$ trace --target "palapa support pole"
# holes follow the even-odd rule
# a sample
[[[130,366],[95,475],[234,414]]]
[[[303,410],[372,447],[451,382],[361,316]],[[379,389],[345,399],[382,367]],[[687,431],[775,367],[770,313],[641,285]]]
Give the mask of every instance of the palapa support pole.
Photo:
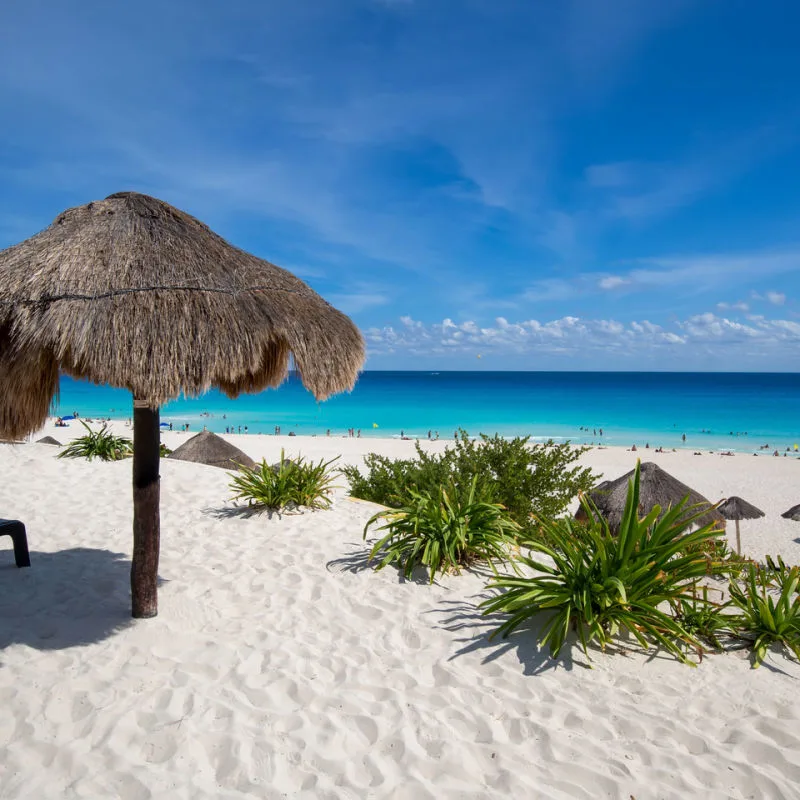
[[[157,583],[160,541],[160,520],[159,511],[160,499],[159,478],[160,444],[159,410],[151,408],[145,403],[134,398],[133,449],[133,552],[131,572],[132,614],[133,618],[148,618],[157,616]]]
[[[736,540],[737,554],[741,556],[742,549],[741,548],[740,527],[740,523],[739,519],[735,519],[736,535]]]

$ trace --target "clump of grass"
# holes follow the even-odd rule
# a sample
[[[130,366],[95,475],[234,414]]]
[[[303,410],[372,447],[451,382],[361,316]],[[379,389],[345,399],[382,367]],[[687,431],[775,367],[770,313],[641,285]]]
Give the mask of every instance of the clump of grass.
[[[132,455],[133,447],[131,440],[125,437],[116,436],[108,431],[108,427],[105,423],[99,431],[93,431],[85,421],[79,420],[88,433],[77,438],[64,447],[57,457],[62,458],[85,458],[89,460],[97,458],[103,461],[114,461],[123,459]]]
[[[735,635],[749,642],[753,650],[753,668],[759,667],[765,659],[768,648],[773,645],[779,645],[800,661],[800,595],[797,588],[800,583],[800,568],[783,569],[779,584],[768,571],[758,569],[753,565],[749,565],[743,588],[732,580],[729,586],[732,604],[740,610],[732,619]],[[781,589],[777,596],[773,595],[772,588],[777,582]]]
[[[510,546],[514,544],[519,527],[507,514],[502,505],[487,501],[475,477],[466,493],[451,483],[447,488],[439,486],[432,490],[417,491],[409,489],[410,500],[400,508],[381,511],[370,519],[364,529],[365,538],[370,527],[383,522],[376,530],[387,533],[374,544],[370,554],[370,560],[381,554],[377,569],[381,569],[390,564],[397,564],[406,578],[410,578],[415,568],[421,565],[428,568],[432,584],[437,574],[455,572],[477,561],[486,561],[493,565],[495,560],[507,560]]]
[[[700,598],[695,594],[690,597],[681,596],[673,604],[673,612],[685,631],[699,641],[716,650],[722,650],[723,646],[720,637],[731,633],[731,617],[724,612],[730,606],[730,602],[718,603],[711,601],[708,596],[709,586],[703,586]],[[696,647],[698,655],[702,661],[703,647]]]
[[[245,500],[250,508],[272,511],[289,508],[304,507],[324,509],[330,507],[336,473],[330,467],[339,457],[327,461],[311,462],[300,456],[293,460],[286,459],[282,449],[280,461],[273,466],[264,460],[253,468],[243,468],[233,477],[230,487],[233,491],[232,500]]]

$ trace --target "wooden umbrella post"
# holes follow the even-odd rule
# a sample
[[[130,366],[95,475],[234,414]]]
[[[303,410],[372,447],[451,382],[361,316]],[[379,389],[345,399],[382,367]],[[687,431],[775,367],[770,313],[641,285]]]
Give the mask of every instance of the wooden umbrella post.
[[[151,408],[145,403],[134,399],[133,451],[133,552],[131,572],[132,614],[134,618],[153,618],[158,614],[157,595],[157,584],[160,542],[160,520],[159,511],[160,499],[159,478],[160,444],[159,410]]]
[[[740,527],[740,523],[739,519],[735,519],[736,533],[736,538],[737,554],[741,556],[742,549],[741,548]]]

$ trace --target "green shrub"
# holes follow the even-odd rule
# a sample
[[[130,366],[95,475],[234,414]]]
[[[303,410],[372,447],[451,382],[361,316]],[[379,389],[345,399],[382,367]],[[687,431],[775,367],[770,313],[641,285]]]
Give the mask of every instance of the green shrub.
[[[108,427],[105,423],[99,431],[93,431],[85,421],[79,420],[88,433],[86,435],[76,438],[63,448],[57,457],[62,458],[85,458],[89,460],[97,458],[103,461],[114,461],[129,457],[133,451],[133,446],[130,439],[113,435],[108,431]]]
[[[734,580],[730,584],[731,601],[741,612],[732,618],[735,635],[752,643],[753,652],[753,668],[759,667],[766,657],[767,649],[774,644],[780,644],[800,661],[800,596],[797,592],[800,581],[800,568],[792,567],[783,577],[780,593],[776,598],[771,592],[772,581],[768,573],[749,564],[743,590]]]
[[[161,443],[159,447],[159,454],[162,459],[170,455],[172,451],[165,443]]]
[[[427,454],[417,441],[415,459],[392,459],[372,453],[365,457],[366,473],[362,474],[356,466],[344,467],[343,472],[350,483],[352,496],[397,508],[409,504],[414,492],[432,495],[442,486],[450,486],[463,503],[475,479],[482,488],[486,499],[502,505],[510,517],[524,530],[533,531],[533,515],[554,517],[564,512],[574,497],[594,486],[595,478],[589,469],[573,465],[587,448],[574,448],[567,444],[555,444],[551,441],[545,444],[528,445],[529,437],[517,437],[510,440],[482,435],[478,441],[471,440],[464,430],[460,430],[454,446],[446,448],[442,454]]]
[[[495,560],[506,560],[519,528],[505,513],[501,505],[487,501],[478,486],[477,478],[473,478],[467,495],[464,499],[452,484],[446,489],[438,485],[433,492],[409,489],[410,501],[401,508],[385,510],[374,515],[365,526],[364,539],[371,526],[383,521],[377,530],[386,533],[374,545],[370,554],[370,560],[381,554],[378,570],[390,564],[397,563],[406,578],[410,578],[415,568],[420,565],[428,566],[431,584],[437,575],[452,571],[456,572],[476,561],[487,561],[493,566]]]
[[[242,468],[239,473],[233,476],[230,487],[234,492],[232,500],[246,500],[249,507],[270,510],[302,506],[314,508],[329,508],[331,503],[330,494],[334,487],[333,482],[337,473],[331,470],[331,466],[339,457],[327,461],[321,460],[316,463],[306,461],[300,456],[293,460],[285,459],[282,449],[280,462],[273,466],[264,461],[252,468]]]
[[[704,509],[686,516],[685,501],[672,508],[659,520],[660,509],[657,505],[646,517],[639,519],[639,465],[629,486],[625,510],[618,535],[614,536],[605,520],[583,500],[589,518],[581,524],[569,519],[541,522],[548,544],[541,540],[526,541],[531,550],[551,557],[553,565],[526,557],[518,559],[529,568],[543,574],[528,576],[497,576],[489,584],[501,593],[481,603],[485,614],[502,613],[509,617],[492,635],[500,634],[505,637],[529,619],[543,613],[551,615],[541,634],[540,644],[549,646],[552,657],[557,657],[570,630],[574,629],[588,658],[588,644],[595,640],[603,649],[621,629],[627,630],[644,648],[654,644],[662,647],[686,663],[692,663],[683,652],[685,645],[699,646],[697,640],[672,616],[663,609],[664,604],[675,604],[683,597],[689,597],[707,568],[705,556],[683,552],[717,536],[719,532],[711,525],[689,531]]]

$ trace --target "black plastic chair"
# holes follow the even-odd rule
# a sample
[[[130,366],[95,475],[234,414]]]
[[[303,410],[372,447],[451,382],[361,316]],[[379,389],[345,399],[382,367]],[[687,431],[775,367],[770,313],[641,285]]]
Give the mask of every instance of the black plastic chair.
[[[14,554],[16,565],[19,568],[31,566],[25,527],[21,521],[13,520],[0,519],[0,536],[8,535],[12,538]]]

